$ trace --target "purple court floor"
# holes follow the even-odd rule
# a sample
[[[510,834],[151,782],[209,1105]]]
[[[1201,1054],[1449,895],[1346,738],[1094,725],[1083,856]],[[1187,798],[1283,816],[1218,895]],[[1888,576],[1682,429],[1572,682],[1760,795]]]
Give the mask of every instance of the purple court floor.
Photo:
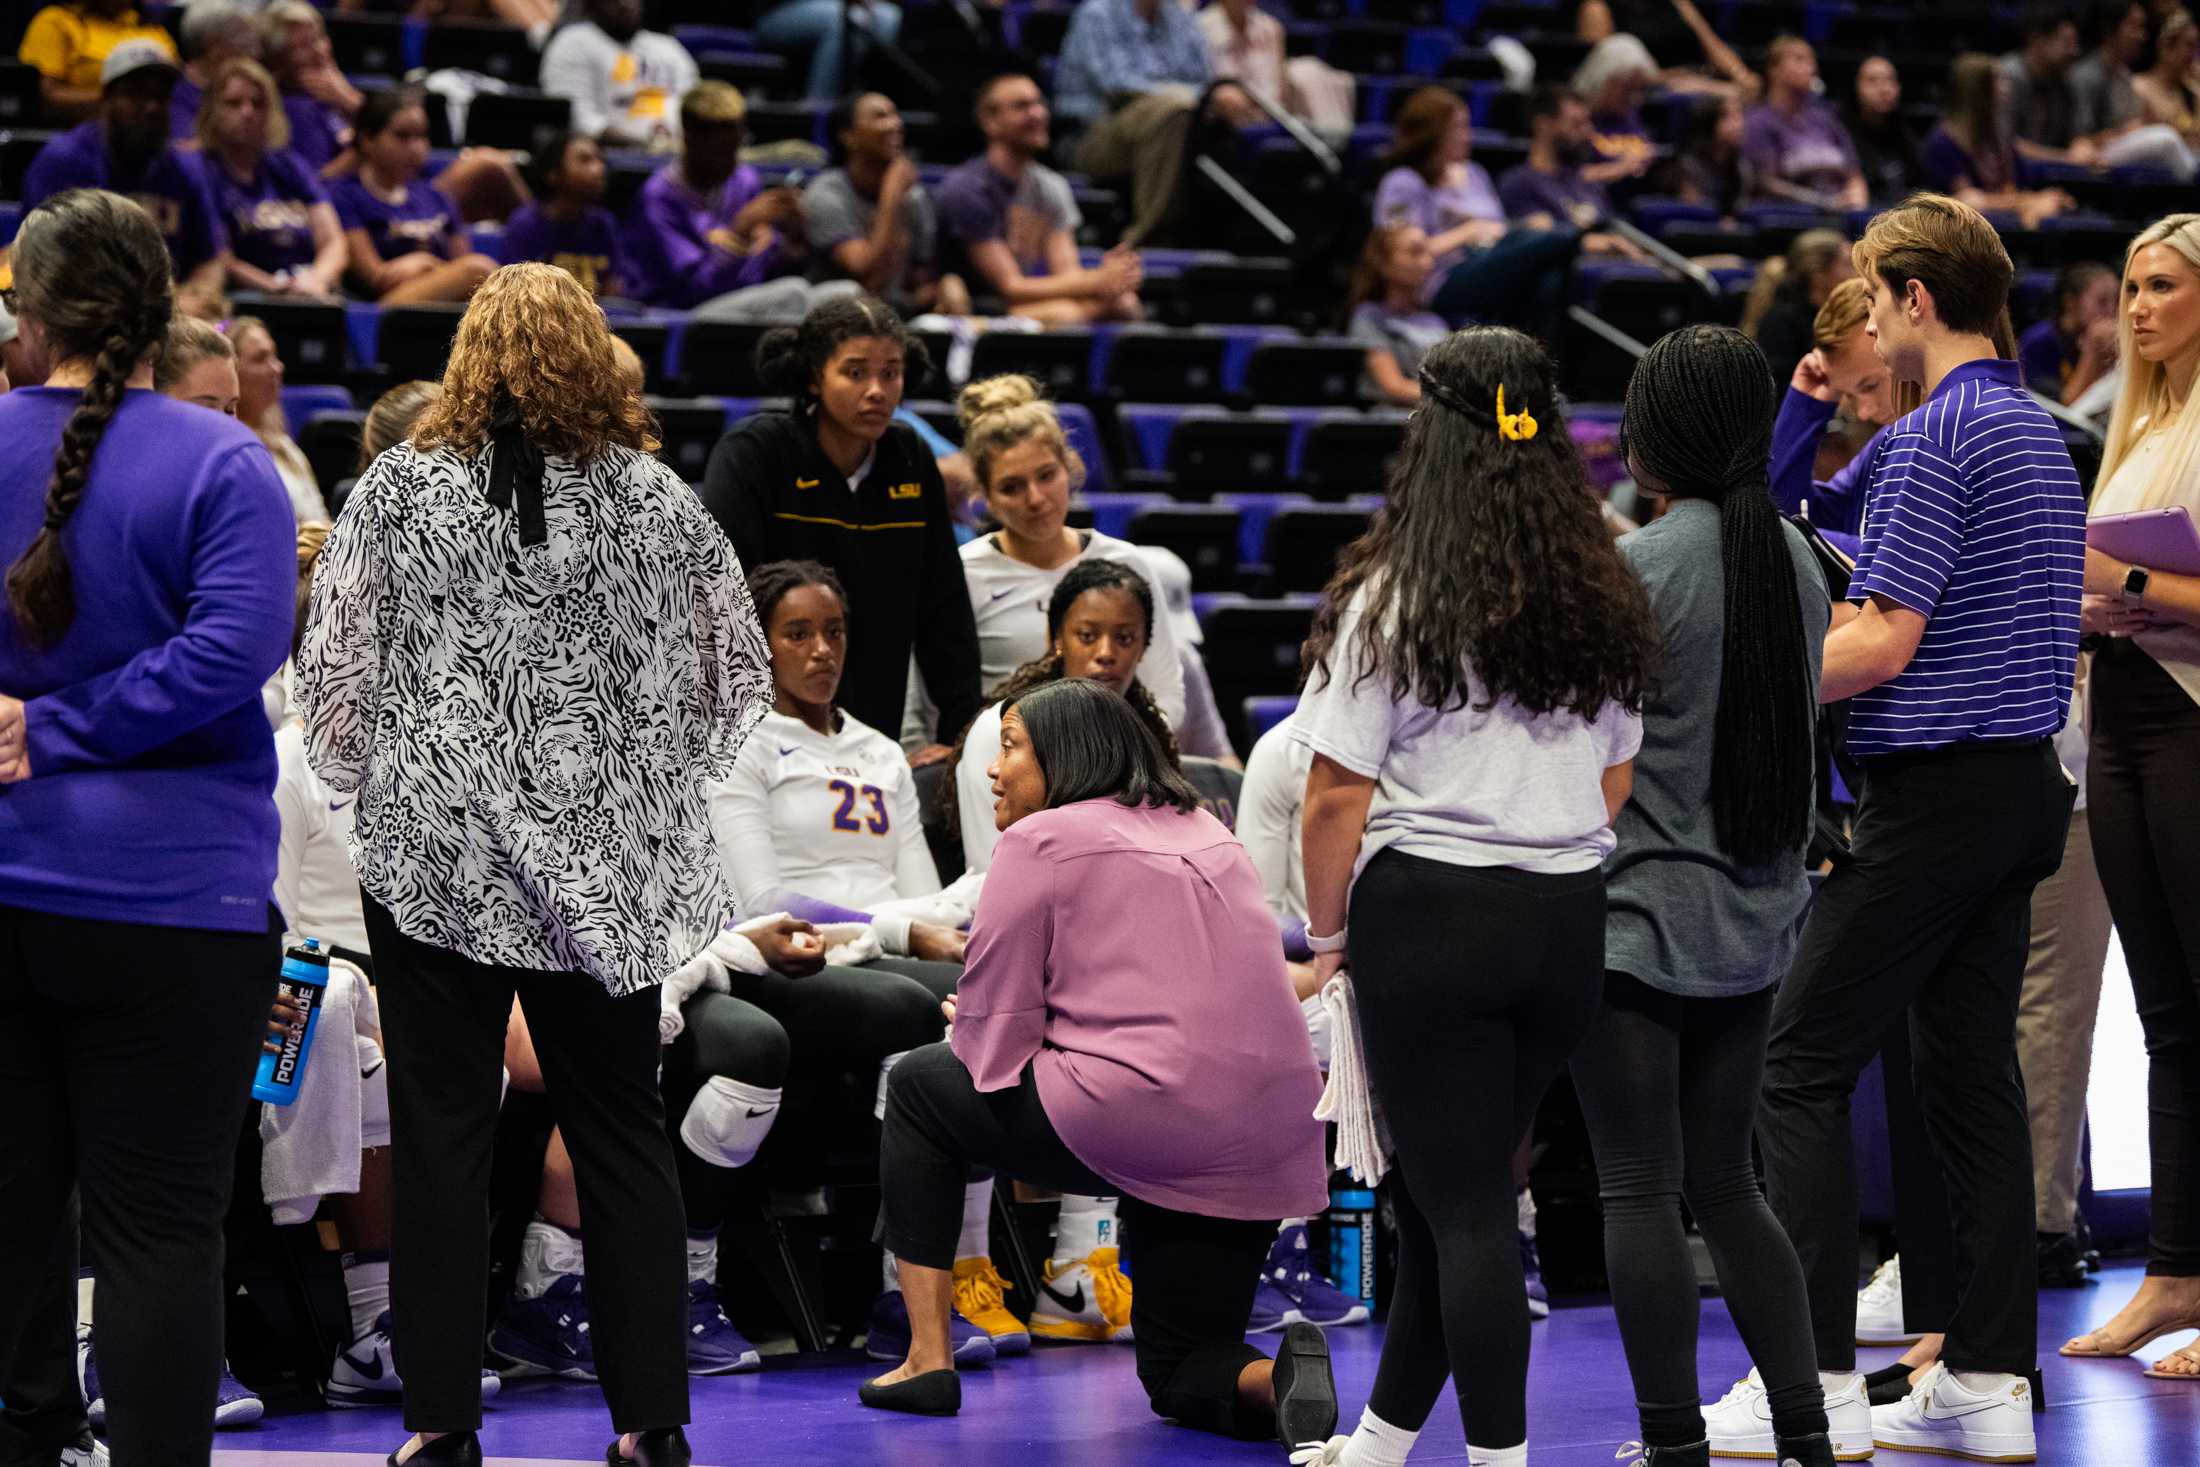
[[[942,1421],[890,1416],[860,1408],[854,1389],[875,1368],[855,1357],[777,1357],[760,1374],[693,1381],[693,1440],[698,1467],[812,1467],[880,1463],[917,1467],[1189,1467],[1195,1464],[1282,1464],[1280,1448],[1228,1441],[1168,1426],[1150,1416],[1126,1346],[1054,1346],[965,1375],[961,1417]],[[2050,1409],[2040,1421],[2040,1461],[2070,1467],[2192,1467],[2200,1462],[2200,1384],[2146,1380],[2135,1361],[2071,1361],[2054,1353],[2064,1339],[2108,1318],[2138,1284],[2138,1268],[2111,1268],[2090,1289],[2042,1294],[2041,1350]],[[1536,1325],[1530,1384],[1530,1458],[1535,1467],[1613,1467],[1615,1447],[1636,1435],[1632,1397],[1610,1306],[1585,1302]],[[595,1387],[576,1383],[526,1382],[512,1384],[492,1407],[482,1435],[488,1458],[499,1467],[552,1467],[601,1462],[610,1427]],[[294,1415],[218,1437],[216,1467],[377,1467],[402,1437],[395,1409]],[[1333,1330],[1330,1336],[1346,1421],[1355,1420],[1377,1363],[1379,1328]],[[1707,1397],[1715,1399],[1748,1365],[1722,1303],[1704,1302],[1701,1372]],[[1413,1456],[1415,1463],[1465,1460],[1458,1418],[1448,1393]],[[1920,1467],[1955,1459],[1883,1452],[1888,1467]],[[1897,1351],[1863,1351],[1866,1369],[1889,1362]],[[2150,1360],[2183,1340],[2175,1335],[2142,1352]]]

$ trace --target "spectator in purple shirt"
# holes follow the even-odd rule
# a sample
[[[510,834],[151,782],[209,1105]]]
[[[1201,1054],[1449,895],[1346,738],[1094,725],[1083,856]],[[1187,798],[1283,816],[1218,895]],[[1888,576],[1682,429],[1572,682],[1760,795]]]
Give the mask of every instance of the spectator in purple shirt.
[[[287,148],[287,123],[273,77],[254,59],[234,56],[211,72],[206,102],[194,126],[199,149],[193,160],[213,197],[230,245],[229,282],[234,288],[315,298],[336,297],[348,259],[343,228],[318,176]]]
[[[1853,141],[1835,111],[1816,95],[1818,68],[1814,48],[1801,38],[1790,35],[1778,37],[1768,46],[1766,100],[1746,114],[1742,152],[1750,167],[1751,187],[1760,198],[1801,203],[1830,210],[1862,209],[1870,200]]]
[[[2034,390],[2069,407],[2117,367],[2120,284],[2116,271],[2098,262],[2086,261],[2066,267],[2057,278],[2051,313],[2024,332],[2019,342],[2019,357],[2025,383]]]
[[[178,70],[166,51],[150,41],[131,39],[115,47],[103,65],[101,98],[96,118],[54,138],[33,161],[25,178],[23,204],[26,212],[67,188],[104,188],[128,197],[152,216],[168,248],[176,281],[179,309],[191,315],[215,316],[226,268],[225,249],[215,205],[196,169],[169,142],[169,107]]]
[[[857,294],[853,282],[829,282],[813,289],[802,277],[803,253],[801,194],[789,186],[765,188],[756,169],[739,161],[746,134],[746,102],[736,87],[706,80],[690,90],[681,105],[682,154],[647,180],[625,221],[624,252],[636,297],[653,306],[701,311],[719,319],[799,321],[816,295]]]
[[[1509,218],[1543,228],[1561,224],[1582,231],[1581,248],[1585,253],[1636,258],[1640,253],[1619,236],[1598,230],[1612,216],[1606,181],[1636,176],[1642,170],[1634,161],[1601,162],[1591,132],[1589,113],[1581,98],[1565,88],[1545,85],[1532,95],[1526,112],[1531,136],[1528,159],[1507,172],[1499,185],[1499,196]]]
[[[330,197],[346,233],[351,276],[357,285],[383,306],[467,300],[497,267],[494,261],[474,250],[465,226],[452,200],[420,176],[428,154],[427,120],[421,93],[406,88],[369,93],[356,119],[356,146],[361,160],[356,174],[336,180]]]
[[[2018,186],[2018,157],[2012,136],[2004,130],[2010,84],[1995,59],[1982,53],[1967,53],[1951,64],[1942,120],[1925,139],[1919,151],[1925,186],[1956,197],[1977,210],[2017,214],[2026,230],[2075,207],[2075,200],[2061,189],[2025,189]]]
[[[259,29],[250,15],[229,0],[197,0],[186,9],[180,28],[180,48],[185,61],[172,99],[171,133],[176,142],[185,143],[194,136],[201,104],[214,75],[226,61],[238,57],[259,60],[263,51]]]
[[[1376,225],[1411,224],[1427,234],[1436,265],[1424,298],[1434,312],[1455,323],[1469,319],[1516,324],[1549,340],[1557,337],[1580,235],[1572,226],[1544,229],[1507,224],[1506,211],[1485,169],[1471,161],[1472,129],[1465,102],[1445,87],[1430,85],[1411,94],[1398,113],[1375,204]]]
[[[625,278],[617,220],[602,204],[606,182],[606,165],[600,145],[586,133],[567,131],[540,151],[540,173],[534,182],[539,201],[522,208],[507,224],[501,243],[502,262],[539,261],[555,265],[573,275],[598,298],[626,295]]]

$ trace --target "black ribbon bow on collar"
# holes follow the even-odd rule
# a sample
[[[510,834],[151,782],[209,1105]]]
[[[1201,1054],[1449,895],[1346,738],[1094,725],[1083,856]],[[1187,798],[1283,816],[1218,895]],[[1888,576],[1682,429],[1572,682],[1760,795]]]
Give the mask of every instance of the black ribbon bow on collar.
[[[492,456],[487,496],[489,503],[499,509],[516,509],[522,547],[546,543],[547,529],[542,494],[545,465],[544,455],[527,439],[516,408],[506,407],[490,422]]]

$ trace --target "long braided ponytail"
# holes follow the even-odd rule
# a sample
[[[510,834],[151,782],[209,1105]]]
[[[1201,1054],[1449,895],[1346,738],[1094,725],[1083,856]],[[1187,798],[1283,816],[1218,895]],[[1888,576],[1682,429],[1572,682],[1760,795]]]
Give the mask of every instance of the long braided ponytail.
[[[1638,364],[1627,390],[1622,429],[1623,453],[1675,496],[1699,497],[1718,505],[1724,602],[1720,683],[1714,723],[1711,800],[1718,841],[1742,867],[1761,866],[1806,846],[1813,818],[1812,768],[1816,691],[1810,684],[1796,572],[1781,519],[1769,496],[1768,471],[1774,400],[1770,368],[1757,344],[1731,328],[1694,325],[1660,339]]]
[[[85,492],[94,455],[136,369],[164,341],[173,312],[173,293],[166,247],[152,220],[138,205],[109,192],[77,188],[63,192],[33,211],[24,221],[12,253],[19,312],[39,330],[52,363],[87,363],[91,377],[65,425],[46,490],[42,528],[6,575],[7,605],[27,643],[43,650],[58,644],[74,622],[77,606],[73,573],[62,536]]]

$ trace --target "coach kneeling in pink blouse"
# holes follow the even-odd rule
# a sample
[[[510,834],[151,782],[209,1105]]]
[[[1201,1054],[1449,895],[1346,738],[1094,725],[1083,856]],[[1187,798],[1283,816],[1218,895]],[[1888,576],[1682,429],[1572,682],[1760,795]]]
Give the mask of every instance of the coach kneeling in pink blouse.
[[[953,1414],[961,1402],[950,1354],[951,1273],[966,1176],[974,1165],[1068,1194],[1118,1194],[1136,1288],[1131,1311],[1139,1376],[1158,1415],[1247,1440],[1275,1434],[1287,1447],[1326,1439],[1336,1412],[1326,1344],[1312,1325],[1291,1325],[1274,1362],[1244,1343],[1255,1286],[1279,1219],[1320,1209],[1327,1197],[1316,1065],[1254,868],[1235,836],[1208,814],[1126,702],[1096,682],[1069,680],[1034,690],[1005,711],[993,782],[1001,839],[972,926],[949,1042],[914,1051],[891,1073],[881,1155],[883,1206],[878,1238],[897,1259],[913,1332],[907,1362],[862,1389],[867,1405],[926,1414]]]

